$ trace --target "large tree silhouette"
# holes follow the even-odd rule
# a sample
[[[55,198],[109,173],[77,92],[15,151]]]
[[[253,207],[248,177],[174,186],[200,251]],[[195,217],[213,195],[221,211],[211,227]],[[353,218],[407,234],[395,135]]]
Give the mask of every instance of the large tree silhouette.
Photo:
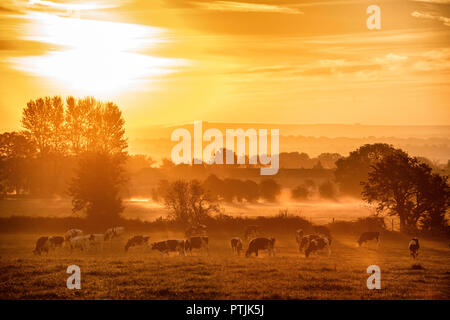
[[[442,230],[442,227],[446,225],[445,218],[445,214],[449,205],[449,187],[447,183],[447,177],[443,177],[436,174],[432,174],[429,166],[421,162],[416,158],[409,157],[406,153],[393,153],[372,166],[373,170],[369,172],[367,182],[362,182],[363,190],[362,194],[364,199],[371,203],[376,203],[378,213],[386,212],[390,216],[398,216],[400,221],[400,230],[403,232],[414,232],[419,228],[431,230]]]

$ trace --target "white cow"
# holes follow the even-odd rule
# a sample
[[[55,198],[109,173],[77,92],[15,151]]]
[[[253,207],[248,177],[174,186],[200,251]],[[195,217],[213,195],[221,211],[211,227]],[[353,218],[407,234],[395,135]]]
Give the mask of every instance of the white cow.
[[[71,241],[69,240],[75,237],[83,235],[83,231],[79,229],[69,229],[65,234],[65,241]]]
[[[71,252],[74,249],[79,249],[82,251],[84,251],[88,249],[90,245],[90,235],[80,235],[82,236],[77,236],[72,238],[69,240]]]

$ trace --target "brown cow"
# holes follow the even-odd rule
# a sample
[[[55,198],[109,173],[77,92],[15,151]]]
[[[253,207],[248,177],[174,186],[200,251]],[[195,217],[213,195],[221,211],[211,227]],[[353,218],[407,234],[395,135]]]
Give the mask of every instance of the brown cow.
[[[61,248],[63,245],[65,241],[65,238],[61,236],[50,236],[48,239],[48,240],[50,247],[54,248],[59,247]]]
[[[49,245],[48,238],[47,236],[43,236],[38,239],[36,243],[36,246],[33,252],[34,254],[41,255],[41,253],[45,251],[48,255],[49,249]]]
[[[275,238],[271,238],[259,237],[260,238],[255,238],[250,241],[248,248],[246,252],[246,257],[249,257],[253,252],[257,257],[258,255],[258,251],[261,250],[268,250],[269,257],[271,255],[275,256],[274,246],[275,242]]]
[[[379,245],[380,241],[380,233],[378,232],[366,232],[362,233],[358,241],[357,241],[360,247],[362,244],[371,240],[375,240],[377,241],[377,245]]]

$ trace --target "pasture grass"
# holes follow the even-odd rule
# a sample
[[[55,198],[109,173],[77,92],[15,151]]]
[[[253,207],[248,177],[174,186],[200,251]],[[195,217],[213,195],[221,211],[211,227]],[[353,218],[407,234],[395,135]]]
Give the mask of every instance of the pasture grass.
[[[38,235],[26,234],[7,235],[0,236],[0,299],[450,299],[450,251],[447,244],[443,242],[421,240],[420,256],[414,261],[410,258],[407,239],[384,240],[379,248],[374,243],[358,248],[353,236],[335,236],[330,258],[325,252],[308,258],[299,253],[293,235],[276,235],[276,257],[269,257],[264,252],[258,257],[247,258],[232,255],[229,245],[229,237],[210,237],[209,254],[197,251],[194,256],[163,255],[148,248],[133,248],[126,254],[123,249],[124,243],[131,234],[106,245],[103,251],[79,252],[70,253],[65,247],[42,257],[31,254]],[[381,267],[381,290],[370,290],[366,288],[367,267],[374,264]],[[82,290],[70,290],[66,288],[66,281],[69,276],[66,272],[67,267],[74,264],[80,266]],[[151,234],[151,242],[168,238],[168,234]],[[170,238],[182,238],[181,234],[173,233]],[[413,264],[418,264],[423,268],[414,268]]]

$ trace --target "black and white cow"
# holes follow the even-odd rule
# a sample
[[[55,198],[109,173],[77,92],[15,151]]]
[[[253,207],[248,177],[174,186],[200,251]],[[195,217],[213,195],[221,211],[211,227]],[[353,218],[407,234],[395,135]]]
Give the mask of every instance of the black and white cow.
[[[275,242],[275,238],[271,238],[259,237],[260,238],[255,238],[250,241],[248,248],[246,252],[246,257],[249,257],[253,252],[257,257],[258,255],[258,251],[261,250],[267,250],[269,255],[270,257],[270,255],[274,256],[275,254],[274,246]]]
[[[209,250],[209,240],[208,236],[194,236],[196,237],[191,237],[187,240],[185,242],[185,251],[190,253],[191,255],[193,249],[200,249],[198,250],[204,249],[207,253]]]
[[[409,243],[409,246],[410,254],[414,260],[415,260],[419,253],[420,244],[419,246],[419,239],[416,237],[413,237]]]
[[[328,249],[328,255],[329,257],[331,253],[330,242],[328,238],[324,236],[318,236],[320,237],[311,240],[305,250],[305,257],[309,257],[310,253],[315,253],[323,249]]]
[[[125,252],[127,252],[129,248],[134,247],[140,246],[144,246],[148,245],[149,236],[145,236],[140,235],[132,237],[128,240],[125,246]]]
[[[241,250],[242,252],[243,245],[242,241],[239,237],[235,237],[231,239],[231,244],[232,252],[237,254],[239,257]]]
[[[299,252],[303,252],[301,251],[305,249],[309,246],[309,244],[312,240],[320,238],[320,235],[316,234],[308,234],[310,235],[303,236],[298,244],[299,248]]]
[[[177,252],[181,255],[185,255],[185,241],[183,240],[164,240],[166,241],[155,242],[151,244],[151,249],[153,250],[157,250],[168,255],[170,251],[171,252]]]

